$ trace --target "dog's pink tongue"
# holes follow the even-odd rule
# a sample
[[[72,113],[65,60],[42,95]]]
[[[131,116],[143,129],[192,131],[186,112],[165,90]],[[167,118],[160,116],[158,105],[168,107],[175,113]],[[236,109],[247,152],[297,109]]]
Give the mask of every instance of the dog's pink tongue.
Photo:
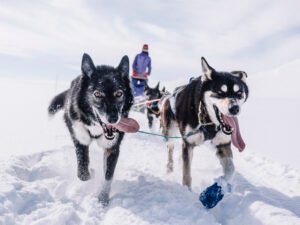
[[[120,131],[128,133],[136,133],[139,129],[139,125],[137,121],[133,119],[129,118],[122,118],[118,124],[113,126],[116,128]]]
[[[235,147],[237,147],[240,152],[242,152],[245,148],[245,144],[241,135],[239,127],[238,120],[236,117],[231,117],[223,115],[223,119],[225,123],[229,125],[233,128],[233,133],[232,131],[231,137],[232,143],[233,143]]]

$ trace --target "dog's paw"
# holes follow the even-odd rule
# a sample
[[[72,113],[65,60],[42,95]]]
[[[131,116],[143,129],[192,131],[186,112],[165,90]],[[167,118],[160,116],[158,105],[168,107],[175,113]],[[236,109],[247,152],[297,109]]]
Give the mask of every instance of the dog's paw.
[[[218,185],[217,181],[216,183],[207,188],[200,194],[199,199],[205,208],[209,209],[214,207],[219,203],[217,202],[221,201],[224,195],[223,190],[222,192],[222,187]]]
[[[78,170],[77,177],[78,175],[78,178],[82,181],[86,181],[90,179],[91,177],[89,170]]]
[[[220,177],[216,179],[214,184],[207,188],[200,194],[199,199],[205,208],[209,209],[214,207],[219,203],[217,202],[221,201],[226,193],[231,193],[233,188],[231,184],[226,181],[223,177]]]
[[[167,174],[169,174],[173,172],[173,163],[168,163],[167,166]]]
[[[103,191],[99,194],[98,199],[100,203],[101,203],[103,207],[107,207],[109,204],[109,194],[106,192]]]

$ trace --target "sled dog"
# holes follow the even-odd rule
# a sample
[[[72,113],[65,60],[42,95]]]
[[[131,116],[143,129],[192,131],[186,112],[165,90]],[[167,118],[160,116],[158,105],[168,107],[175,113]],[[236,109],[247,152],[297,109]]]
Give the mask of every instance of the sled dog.
[[[135,120],[128,118],[128,114],[133,102],[133,98],[130,87],[129,76],[129,60],[127,56],[122,57],[120,64],[116,68],[109,66],[95,66],[91,58],[88,54],[84,54],[82,58],[81,68],[82,74],[73,80],[69,89],[57,95],[52,101],[48,109],[48,114],[53,115],[59,110],[64,110],[64,119],[74,144],[77,158],[77,175],[80,180],[85,181],[91,178],[89,167],[89,146],[93,140],[97,142],[98,146],[104,149],[104,174],[105,180],[99,196],[100,202],[104,205],[108,205],[111,184],[118,159],[121,142],[124,136],[124,132],[136,132],[139,126]]]
[[[237,117],[241,110],[242,105],[248,99],[248,87],[246,83],[247,74],[242,71],[224,72],[220,72],[211,67],[203,57],[201,60],[203,75],[195,79],[191,80],[189,84],[176,88],[173,94],[163,99],[161,111],[161,123],[163,134],[167,136],[174,136],[177,126],[182,136],[182,151],[183,169],[182,184],[190,188],[192,183],[191,166],[194,146],[201,144],[209,140],[216,149],[216,153],[222,166],[224,175],[220,178],[226,182],[230,182],[234,174],[234,166],[232,158],[232,154],[231,143],[241,151],[246,147],[240,133]],[[167,145],[168,155],[167,172],[173,172],[173,154],[174,144],[171,139],[167,139]]]
[[[146,82],[144,93],[146,101],[160,100],[166,91],[164,86],[162,90],[159,89],[159,87],[160,83],[158,81],[158,84],[153,88],[149,87],[147,83]],[[146,104],[146,111],[148,122],[149,129],[150,127],[151,129],[153,125],[153,121],[154,117],[158,118],[160,114],[159,103],[159,101],[154,101],[156,102],[151,102]]]

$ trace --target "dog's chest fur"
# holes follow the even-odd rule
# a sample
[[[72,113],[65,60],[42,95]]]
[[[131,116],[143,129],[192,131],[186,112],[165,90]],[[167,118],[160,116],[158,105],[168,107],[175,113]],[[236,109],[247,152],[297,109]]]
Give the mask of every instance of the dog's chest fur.
[[[117,141],[119,137],[118,133],[115,134],[115,138],[112,140],[107,140],[104,135],[103,128],[99,125],[98,124],[94,125],[87,125],[79,121],[73,121],[72,126],[75,137],[80,143],[84,145],[88,145],[90,144],[92,140],[96,140],[97,144],[101,147],[105,148],[109,148],[113,146]]]

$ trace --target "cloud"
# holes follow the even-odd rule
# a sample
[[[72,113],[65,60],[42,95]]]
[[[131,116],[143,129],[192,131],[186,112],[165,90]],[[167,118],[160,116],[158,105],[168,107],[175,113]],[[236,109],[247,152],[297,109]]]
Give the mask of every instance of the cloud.
[[[53,66],[57,65],[57,71],[64,65],[65,76],[73,76],[74,68],[78,67],[83,52],[88,52],[93,57],[95,62],[101,64],[117,64],[122,55],[128,54],[131,59],[139,52],[143,43],[148,43],[150,47],[150,52],[153,62],[153,75],[160,79],[168,79],[174,76],[182,76],[199,75],[201,70],[200,63],[201,56],[205,56],[216,68],[225,69],[243,69],[250,73],[275,67],[280,63],[300,58],[299,44],[300,28],[300,18],[297,10],[300,6],[300,2],[296,0],[281,1],[261,0],[248,0],[238,2],[234,0],[220,1],[200,1],[196,0],[188,1],[175,0],[161,1],[157,0],[140,2],[136,0],[128,1],[113,0],[109,1],[55,0],[21,2],[13,0],[0,5],[0,56],[13,56],[14,60],[32,63],[39,58],[40,67],[48,67],[47,63],[40,59],[47,59]],[[0,72],[14,70],[9,66],[14,64],[6,61],[6,65],[1,65]],[[51,76],[47,71],[45,69],[45,76]],[[55,68],[51,68],[52,73]]]

